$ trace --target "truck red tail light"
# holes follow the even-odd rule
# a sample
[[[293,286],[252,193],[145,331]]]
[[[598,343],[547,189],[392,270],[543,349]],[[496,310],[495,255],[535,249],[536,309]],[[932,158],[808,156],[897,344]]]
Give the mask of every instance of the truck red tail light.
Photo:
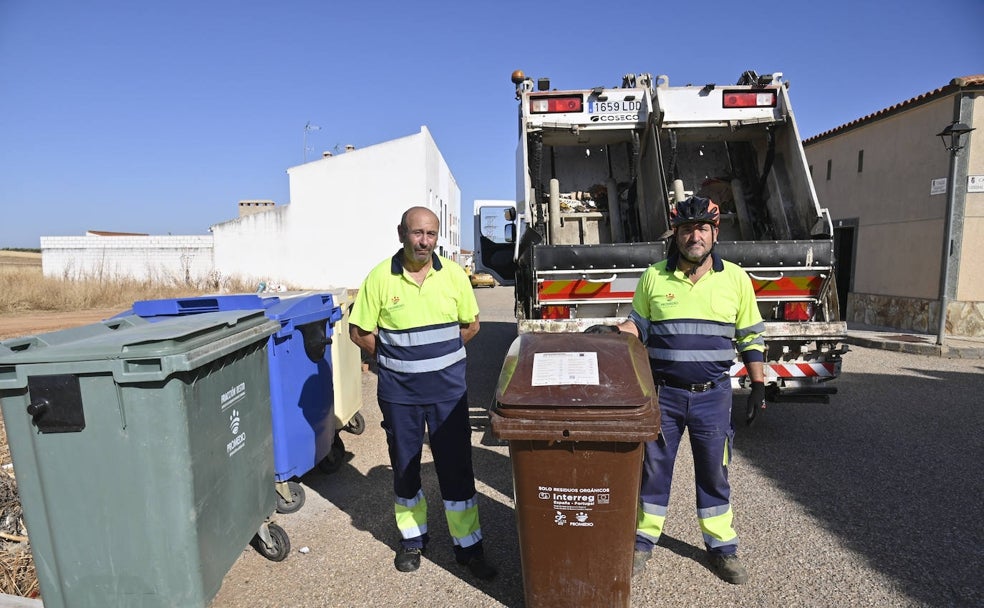
[[[540,310],[540,319],[571,319],[571,310],[569,306],[553,305],[548,305],[546,306],[542,306]]]
[[[813,317],[814,307],[812,302],[791,302],[783,304],[783,319],[789,321],[809,321]]]
[[[583,99],[579,94],[574,96],[566,96],[530,97],[530,112],[534,114],[549,113],[572,113],[581,112],[583,107]]]
[[[769,90],[764,91],[724,91],[722,98],[723,108],[744,108],[767,107],[775,107],[777,103],[777,96],[775,91]]]

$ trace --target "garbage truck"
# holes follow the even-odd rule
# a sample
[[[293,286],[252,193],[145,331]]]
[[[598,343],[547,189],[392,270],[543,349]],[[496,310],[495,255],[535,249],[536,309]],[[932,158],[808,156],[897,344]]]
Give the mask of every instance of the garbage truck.
[[[765,322],[767,391],[771,400],[827,400],[837,388],[825,384],[838,376],[846,349],[846,324],[840,318],[836,287],[833,230],[829,212],[819,205],[783,75],[748,70],[733,84],[671,84],[668,75],[627,74],[619,86],[557,90],[546,77],[535,80],[518,70],[511,75],[519,105],[516,201],[475,201],[475,269],[492,273],[500,283],[515,286],[515,306],[519,332],[574,332],[599,323],[615,324],[627,318],[637,280],[648,266],[666,257],[672,238],[668,215],[674,202],[692,194],[711,198],[722,210],[717,254],[745,268],[752,280],[760,311]],[[746,388],[749,380],[742,362],[737,357],[731,370],[732,389]]]

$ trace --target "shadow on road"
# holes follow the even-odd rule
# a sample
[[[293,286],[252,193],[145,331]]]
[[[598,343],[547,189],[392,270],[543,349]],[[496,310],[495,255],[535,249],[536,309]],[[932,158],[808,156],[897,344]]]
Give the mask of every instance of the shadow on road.
[[[984,491],[980,466],[984,459],[984,410],[981,406],[982,375],[974,373],[928,372],[911,368],[901,375],[843,374],[838,381],[839,393],[827,404],[772,404],[752,428],[744,427],[744,397],[735,397],[733,422],[738,430],[736,448],[742,457],[759,468],[876,569],[893,578],[909,596],[929,606],[984,605],[984,589],[980,577],[980,566],[984,561],[984,509],[981,499]]]
[[[434,563],[506,606],[523,605],[522,581],[514,510],[509,505],[480,494],[479,505],[486,555],[499,569],[499,575],[491,582],[478,581],[455,562],[434,466],[426,442],[421,474],[424,492],[429,508],[428,524],[430,540],[424,559]],[[391,467],[382,464],[371,468],[365,476],[356,468],[347,464],[331,476],[309,474],[302,479],[305,485],[325,498],[349,516],[354,527],[368,532],[380,542],[394,549],[398,546],[399,538],[393,518],[393,485]],[[470,414],[473,431],[473,443],[480,443],[487,433],[489,405],[493,399],[498,372],[506,351],[517,333],[515,323],[482,322],[480,333],[467,346]],[[474,446],[473,461],[477,481],[508,497],[513,495],[509,456],[483,446]],[[386,442],[382,432],[372,429],[379,434],[370,440]],[[374,398],[363,408],[377,408]],[[392,568],[392,564],[381,564],[379,568]]]
[[[467,381],[472,425],[475,430],[484,429],[488,423],[488,411],[494,400],[499,374],[506,352],[517,335],[516,324],[503,322],[482,322],[480,332],[467,344],[468,360]]]

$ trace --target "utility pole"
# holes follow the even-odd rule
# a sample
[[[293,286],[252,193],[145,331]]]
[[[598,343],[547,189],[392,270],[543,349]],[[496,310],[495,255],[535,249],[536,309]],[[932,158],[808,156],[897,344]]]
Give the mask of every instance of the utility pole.
[[[937,331],[937,344],[943,347],[945,339],[947,312],[949,301],[950,279],[950,264],[954,253],[953,232],[958,156],[962,147],[961,138],[975,129],[961,122],[955,121],[936,135],[941,138],[945,148],[950,154],[950,169],[947,187],[947,201],[944,219],[944,233],[941,268],[940,304],[939,321]]]

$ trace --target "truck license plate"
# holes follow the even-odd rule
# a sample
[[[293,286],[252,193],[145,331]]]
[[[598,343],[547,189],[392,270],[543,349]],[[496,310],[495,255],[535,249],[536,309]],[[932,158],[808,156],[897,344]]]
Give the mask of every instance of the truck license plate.
[[[623,100],[611,100],[607,101],[588,101],[588,113],[595,113],[635,112],[639,112],[642,108],[642,102],[639,100],[633,100],[629,101]]]

